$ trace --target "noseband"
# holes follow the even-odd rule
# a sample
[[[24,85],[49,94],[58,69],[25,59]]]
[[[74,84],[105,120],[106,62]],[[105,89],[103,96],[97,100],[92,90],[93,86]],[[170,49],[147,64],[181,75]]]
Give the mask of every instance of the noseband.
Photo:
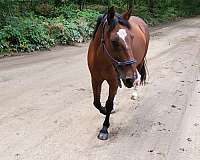
[[[106,47],[104,37],[104,33],[105,25],[107,21],[105,20],[104,20],[103,25],[103,30],[101,38],[101,42],[103,46],[103,50],[104,49],[106,54],[110,59],[114,65],[115,67],[119,67],[129,65],[136,64],[137,62],[138,61],[134,59],[130,59],[125,61],[119,61],[117,60],[113,57],[112,56]],[[104,19],[106,19],[107,16],[105,16]]]

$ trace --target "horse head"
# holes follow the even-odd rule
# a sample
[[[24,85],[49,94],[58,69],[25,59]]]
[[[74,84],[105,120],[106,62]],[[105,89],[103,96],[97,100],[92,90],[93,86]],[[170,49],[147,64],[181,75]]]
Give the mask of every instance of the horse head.
[[[135,80],[136,80],[138,76],[136,66],[137,62],[134,56],[133,46],[133,42],[134,36],[131,31],[131,27],[129,23],[129,19],[132,12],[128,11],[120,15],[120,14],[115,13],[114,7],[111,7],[108,11],[108,12],[104,17],[103,30],[102,34],[104,46],[106,52],[109,56],[118,74],[118,78],[122,79],[123,82],[125,86],[129,88],[133,87],[133,84]]]

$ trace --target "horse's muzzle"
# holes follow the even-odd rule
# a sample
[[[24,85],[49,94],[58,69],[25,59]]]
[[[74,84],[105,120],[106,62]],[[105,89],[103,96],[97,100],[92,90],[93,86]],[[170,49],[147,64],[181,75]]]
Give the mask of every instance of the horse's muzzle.
[[[133,82],[134,84],[135,78],[133,77],[126,77],[123,81],[125,86],[128,88],[134,87],[133,86]]]

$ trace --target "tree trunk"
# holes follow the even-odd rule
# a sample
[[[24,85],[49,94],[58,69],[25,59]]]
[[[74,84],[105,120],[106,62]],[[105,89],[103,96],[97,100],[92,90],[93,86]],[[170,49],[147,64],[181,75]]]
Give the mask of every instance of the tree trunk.
[[[128,0],[127,3],[127,9],[133,9],[134,5],[134,0]]]
[[[151,14],[154,14],[154,0],[149,0],[148,3],[149,1],[148,7],[149,5],[149,10]]]

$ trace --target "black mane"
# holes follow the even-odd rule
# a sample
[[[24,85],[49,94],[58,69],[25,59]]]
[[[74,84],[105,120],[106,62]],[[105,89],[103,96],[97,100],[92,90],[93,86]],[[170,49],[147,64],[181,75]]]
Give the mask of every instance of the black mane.
[[[110,26],[109,31],[111,32],[118,23],[124,26],[125,26],[130,29],[131,27],[129,22],[127,21],[129,20],[124,19],[120,14],[116,13],[115,16],[115,18],[113,19],[109,25]],[[97,31],[100,25],[106,21],[107,14],[103,14],[105,15],[101,15],[97,18],[97,22],[93,33],[93,38],[94,40]]]

